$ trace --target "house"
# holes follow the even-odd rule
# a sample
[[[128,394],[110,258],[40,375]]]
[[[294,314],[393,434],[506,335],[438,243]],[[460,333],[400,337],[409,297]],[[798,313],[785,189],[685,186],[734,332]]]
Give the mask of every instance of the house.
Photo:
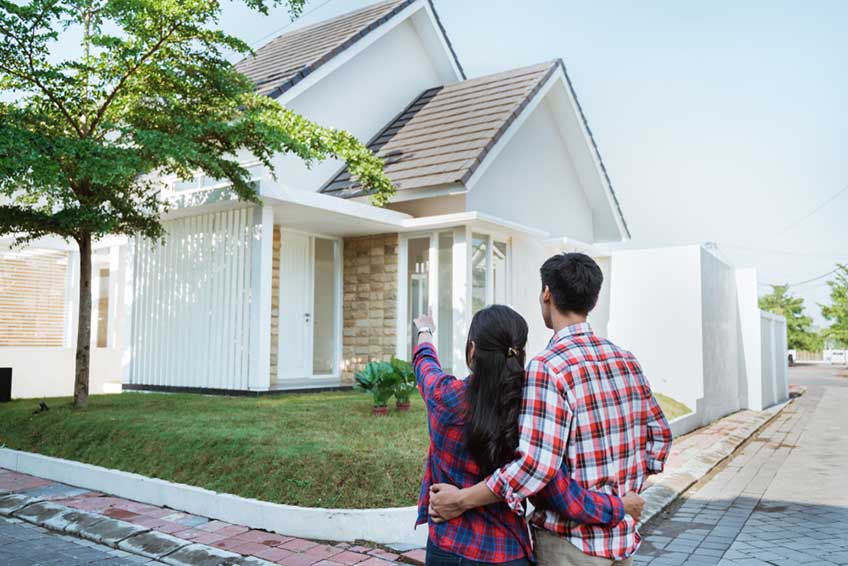
[[[168,237],[158,244],[136,240],[128,246],[127,335],[123,381],[125,389],[257,392],[338,386],[351,383],[353,374],[369,360],[411,356],[414,316],[431,308],[437,321],[436,339],[445,365],[463,372],[466,333],[473,313],[487,303],[509,303],[526,315],[531,326],[530,349],[542,348],[549,336],[538,315],[539,265],[551,254],[568,249],[595,250],[598,243],[622,241],[630,236],[596,145],[562,61],[556,60],[468,79],[433,6],[428,0],[390,0],[279,36],[237,65],[256,85],[257,90],[318,123],[348,130],[381,155],[398,192],[386,208],[376,208],[340,162],[323,162],[309,169],[296,158],[282,155],[274,161],[276,175],[244,156],[262,199],[261,206],[237,201],[226,187],[200,173],[193,179],[162,179],[172,210],[163,218]],[[601,304],[593,322],[604,331],[609,305]]]

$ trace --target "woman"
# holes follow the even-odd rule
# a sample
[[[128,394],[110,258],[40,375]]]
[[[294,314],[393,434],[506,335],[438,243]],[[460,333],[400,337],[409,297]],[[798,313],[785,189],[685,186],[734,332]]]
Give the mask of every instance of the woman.
[[[524,318],[507,306],[493,305],[477,312],[472,320],[466,345],[466,360],[472,374],[466,379],[460,380],[443,372],[432,341],[435,328],[431,315],[423,315],[414,321],[418,330],[418,345],[412,358],[418,386],[427,408],[431,442],[419,499],[418,525],[430,521],[426,566],[472,566],[476,564],[506,564],[510,566],[525,566],[534,561],[528,527],[524,517],[510,510],[506,503],[499,503],[470,511],[451,521],[436,523],[428,519],[429,489],[435,482],[464,487],[475,485],[498,468],[513,460],[518,444],[518,419],[521,406],[528,327]],[[590,524],[617,524],[624,516],[624,504],[621,498],[583,489],[562,471],[540,494],[539,503],[577,521]]]

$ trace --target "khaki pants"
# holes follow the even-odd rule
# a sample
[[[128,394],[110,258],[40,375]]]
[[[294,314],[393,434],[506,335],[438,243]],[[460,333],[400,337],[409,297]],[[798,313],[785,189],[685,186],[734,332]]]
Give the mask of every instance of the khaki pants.
[[[632,556],[624,560],[614,560],[588,555],[583,552],[566,539],[540,529],[533,529],[535,545],[535,553],[539,566],[631,566],[633,562]]]

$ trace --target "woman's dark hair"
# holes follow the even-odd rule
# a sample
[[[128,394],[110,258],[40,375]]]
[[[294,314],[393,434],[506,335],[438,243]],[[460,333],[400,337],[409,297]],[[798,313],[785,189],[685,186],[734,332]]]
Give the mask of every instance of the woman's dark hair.
[[[518,422],[525,376],[525,348],[529,329],[524,318],[512,309],[503,305],[492,305],[477,312],[472,319],[466,346],[466,356],[471,372],[467,387],[467,410],[466,433],[468,450],[484,474],[488,474],[514,459],[518,444]],[[470,358],[472,341],[474,345],[473,359]]]

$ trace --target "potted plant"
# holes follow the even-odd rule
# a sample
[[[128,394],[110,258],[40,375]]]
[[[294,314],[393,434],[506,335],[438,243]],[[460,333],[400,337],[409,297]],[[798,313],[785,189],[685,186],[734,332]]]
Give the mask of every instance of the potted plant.
[[[396,400],[396,409],[399,411],[408,411],[410,407],[410,397],[417,387],[415,376],[412,366],[409,362],[393,357],[390,363],[396,376],[394,380],[394,393]]]
[[[376,416],[384,416],[388,414],[388,409],[387,405],[389,400],[395,392],[395,384],[397,377],[395,370],[389,362],[373,361],[367,364],[363,370],[355,374],[355,389],[368,393],[372,396],[373,404],[372,414]]]

